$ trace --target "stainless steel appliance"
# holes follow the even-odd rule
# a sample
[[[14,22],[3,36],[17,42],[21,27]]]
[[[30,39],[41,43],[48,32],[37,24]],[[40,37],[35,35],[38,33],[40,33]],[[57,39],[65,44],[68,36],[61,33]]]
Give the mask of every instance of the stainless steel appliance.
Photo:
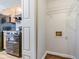
[[[7,47],[6,51],[9,55],[10,54],[14,56],[21,57],[21,53],[22,55],[21,50],[22,50],[21,47],[21,32],[17,32],[13,31],[15,32],[8,32],[7,35],[7,40],[6,47]]]

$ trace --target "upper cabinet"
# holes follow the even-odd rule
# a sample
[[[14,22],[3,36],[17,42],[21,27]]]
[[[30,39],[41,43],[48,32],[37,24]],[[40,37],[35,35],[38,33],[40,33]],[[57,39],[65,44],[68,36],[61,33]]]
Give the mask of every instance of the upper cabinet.
[[[21,0],[3,0],[1,1],[0,2],[0,14],[2,14],[9,17],[11,23],[15,23],[19,21],[20,23],[22,16],[22,11],[21,4]]]

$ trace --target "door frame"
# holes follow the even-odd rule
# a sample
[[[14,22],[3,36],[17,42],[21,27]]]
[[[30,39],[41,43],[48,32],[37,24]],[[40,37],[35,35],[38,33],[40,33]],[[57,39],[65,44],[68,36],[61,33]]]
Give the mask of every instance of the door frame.
[[[22,58],[24,59],[28,58],[27,59],[36,59],[36,0],[21,0],[21,6],[23,10],[22,11]],[[26,50],[28,51],[24,50],[24,39],[23,35],[24,37],[23,33],[24,35],[24,30],[23,32],[24,28],[31,28],[30,31],[32,32],[29,32],[31,36],[30,38],[30,42],[31,50],[30,51]],[[27,4],[24,2],[29,2]],[[28,8],[26,9],[24,11],[24,8]],[[26,11],[27,14],[25,14]],[[24,6],[24,4],[25,4],[25,5]],[[28,22],[29,22],[29,23],[28,24]],[[26,25],[26,23],[27,23],[27,24]],[[32,40],[32,38],[33,38],[33,39]],[[34,47],[34,48],[33,49],[33,47]],[[24,52],[25,52],[25,53],[24,54]],[[30,56],[31,55],[33,56]],[[26,57],[27,56],[29,57]],[[32,57],[33,58],[31,58],[31,57]]]

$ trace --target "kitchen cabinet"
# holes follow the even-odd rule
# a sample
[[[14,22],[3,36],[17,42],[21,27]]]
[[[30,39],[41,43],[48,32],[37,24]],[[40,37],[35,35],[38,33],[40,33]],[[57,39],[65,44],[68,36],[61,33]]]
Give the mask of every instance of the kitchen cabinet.
[[[0,32],[0,50],[3,50],[3,34],[4,33]]]

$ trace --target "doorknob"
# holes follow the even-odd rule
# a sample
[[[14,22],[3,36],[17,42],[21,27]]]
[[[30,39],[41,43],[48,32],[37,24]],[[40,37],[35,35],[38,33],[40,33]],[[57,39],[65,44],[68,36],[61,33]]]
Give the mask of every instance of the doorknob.
[[[68,40],[68,37],[66,35],[65,39]]]

